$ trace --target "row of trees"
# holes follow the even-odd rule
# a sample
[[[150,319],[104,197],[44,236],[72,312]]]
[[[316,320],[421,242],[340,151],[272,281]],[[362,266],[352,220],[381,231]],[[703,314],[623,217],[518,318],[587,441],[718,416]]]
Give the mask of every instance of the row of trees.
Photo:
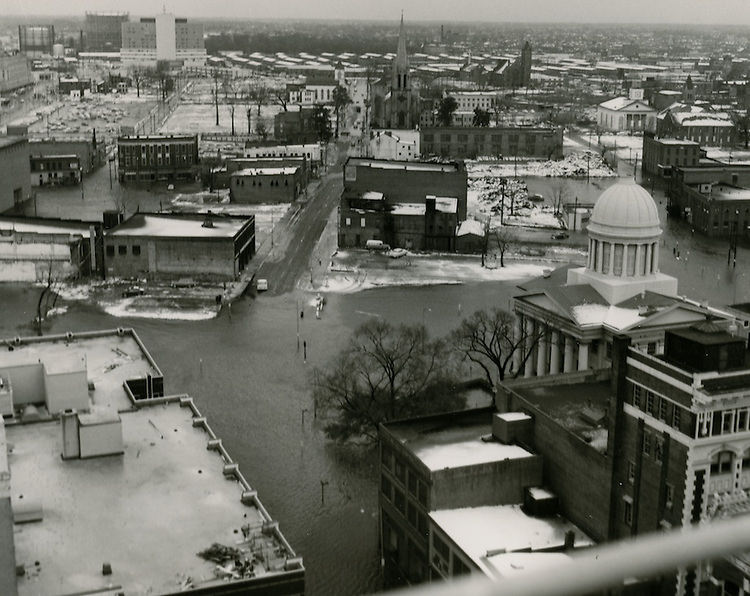
[[[407,417],[460,409],[465,406],[465,399],[456,389],[462,384],[468,361],[479,368],[488,387],[492,388],[510,376],[518,376],[539,338],[535,336],[514,336],[514,315],[498,308],[475,311],[445,338],[430,339],[423,324],[394,326],[381,319],[372,319],[355,330],[348,344],[326,369],[316,369],[313,373],[313,395],[317,410],[325,422],[324,430],[329,438],[341,443],[370,444],[376,440],[379,423]],[[517,352],[522,365],[513,371],[512,364]]]

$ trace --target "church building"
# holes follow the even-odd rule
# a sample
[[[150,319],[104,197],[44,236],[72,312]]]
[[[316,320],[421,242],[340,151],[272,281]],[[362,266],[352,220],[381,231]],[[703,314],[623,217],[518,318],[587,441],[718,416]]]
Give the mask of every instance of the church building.
[[[371,88],[373,109],[372,114],[372,125],[377,128],[396,129],[413,129],[419,124],[419,93],[413,86],[412,78],[406,46],[406,38],[402,14],[400,25],[396,56],[393,60],[391,78],[385,77],[374,83]]]

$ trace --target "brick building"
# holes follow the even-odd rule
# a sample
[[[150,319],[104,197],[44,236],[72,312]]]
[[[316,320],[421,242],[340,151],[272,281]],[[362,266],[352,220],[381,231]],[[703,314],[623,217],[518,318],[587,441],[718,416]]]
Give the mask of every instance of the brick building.
[[[392,246],[415,249],[455,251],[455,234],[458,223],[466,218],[467,175],[464,165],[458,162],[442,163],[385,161],[360,158],[348,158],[344,170],[344,189],[341,197],[339,213],[339,247],[364,247],[368,240],[381,240]]]
[[[28,60],[26,56],[22,54],[11,55],[0,54],[0,93],[4,93],[32,85],[34,82]]]
[[[305,144],[316,143],[319,139],[319,135],[314,123],[313,116],[315,109],[314,107],[305,107],[301,106],[298,110],[281,111],[274,116],[274,137],[277,141],[292,144]]]
[[[250,167],[235,171],[230,177],[230,201],[237,203],[289,203],[295,201],[302,189],[302,176],[299,166],[287,166],[285,167]]]
[[[693,167],[698,165],[700,158],[700,146],[697,142],[683,139],[665,138],[658,138],[652,133],[646,132],[643,136],[642,167],[646,173],[666,178],[672,176],[673,168],[681,166]]]
[[[40,139],[33,139],[29,141],[29,151],[32,156],[44,156],[75,155],[84,176],[106,163],[106,147],[104,143],[96,142],[93,136],[92,139],[81,138],[77,139],[62,139],[58,138]]]
[[[198,152],[198,140],[197,135],[154,135],[150,136],[122,136],[118,138],[118,174],[120,182],[167,180],[171,181],[182,180],[190,180],[195,177],[199,161]]]
[[[0,136],[0,213],[12,208],[19,203],[26,200],[30,197],[30,177],[29,144],[27,138],[10,136]]]
[[[423,128],[420,132],[420,143],[423,156],[433,155],[455,159],[474,158],[478,156],[535,157],[546,159],[558,159],[563,157],[563,140],[562,129],[557,129],[542,127],[439,127],[437,128]]]
[[[104,238],[104,260],[107,277],[133,278],[146,276],[150,278],[169,278],[190,277],[196,279],[233,280],[242,272],[255,252],[255,225],[253,216],[235,217],[208,215],[145,214],[137,213],[117,226],[107,231]]]
[[[658,113],[656,124],[656,135],[663,137],[668,137],[692,140],[699,143],[703,146],[712,146],[731,147],[735,140],[735,125],[729,113],[704,105],[675,104]]]
[[[32,186],[60,185],[77,184],[81,182],[81,169],[80,162],[77,155],[73,154],[67,155],[30,155],[30,182]]]

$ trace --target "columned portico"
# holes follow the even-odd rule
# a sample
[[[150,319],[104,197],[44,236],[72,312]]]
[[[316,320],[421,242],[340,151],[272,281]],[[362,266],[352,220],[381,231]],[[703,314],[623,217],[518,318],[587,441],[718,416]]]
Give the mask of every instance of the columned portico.
[[[560,332],[554,328],[550,335],[550,367],[549,371],[551,375],[559,374],[560,370],[561,350],[560,339],[561,341]]]
[[[547,326],[539,321],[539,329],[537,330],[538,338],[536,347],[537,355],[537,376],[543,376],[548,374],[547,347]]]
[[[578,370],[583,371],[588,369],[589,343],[579,343],[578,350]]]
[[[533,352],[536,348],[534,340],[534,335],[535,321],[530,317],[525,317],[525,336],[523,357],[525,358],[524,377],[531,377],[534,373],[534,363]]]
[[[564,337],[564,355],[563,372],[566,373],[573,371],[574,364],[573,360],[574,354],[574,340],[570,336],[566,335]]]

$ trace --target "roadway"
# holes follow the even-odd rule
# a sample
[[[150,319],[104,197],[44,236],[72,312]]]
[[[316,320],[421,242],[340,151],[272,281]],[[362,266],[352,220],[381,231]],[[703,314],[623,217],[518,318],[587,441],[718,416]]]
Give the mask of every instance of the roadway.
[[[312,192],[308,201],[297,206],[293,206],[284,218],[274,227],[274,234],[280,253],[274,257],[273,252],[265,257],[256,273],[256,278],[268,280],[269,294],[278,295],[294,290],[298,279],[310,270],[310,261],[315,247],[325,228],[332,211],[337,207],[343,188],[342,170],[340,166],[336,166],[322,178],[316,189]]]

